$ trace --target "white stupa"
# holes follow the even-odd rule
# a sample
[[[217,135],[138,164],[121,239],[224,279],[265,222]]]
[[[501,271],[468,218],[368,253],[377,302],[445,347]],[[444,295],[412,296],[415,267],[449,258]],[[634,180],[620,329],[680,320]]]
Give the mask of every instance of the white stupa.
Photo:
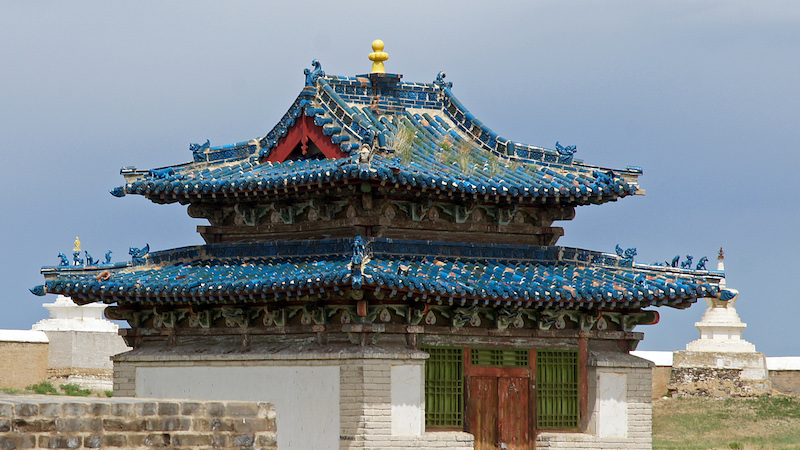
[[[676,370],[687,369],[731,369],[740,371],[738,377],[742,385],[735,387],[736,395],[757,395],[769,392],[770,384],[765,355],[756,351],[755,345],[742,339],[742,334],[747,325],[741,321],[735,307],[739,294],[738,290],[726,288],[725,279],[720,282],[720,297],[707,299],[707,308],[700,322],[694,323],[700,333],[700,338],[687,344],[685,351],[677,351],[673,353],[673,379]],[[718,271],[724,271],[724,252],[720,249],[718,260]],[[691,373],[684,370],[683,374]]]
[[[724,278],[720,283],[720,287],[723,291],[720,298],[706,298],[707,308],[700,322],[694,323],[700,332],[700,338],[686,345],[686,351],[707,352],[751,353],[756,352],[755,345],[742,339],[742,333],[747,325],[742,322],[735,308],[739,293],[736,289],[726,289]],[[724,253],[721,248],[718,259],[718,271],[724,271]]]
[[[42,304],[49,312],[50,317],[33,324],[32,329],[45,333],[49,341],[48,378],[56,378],[65,383],[76,383],[84,387],[101,390],[110,390],[112,386],[113,365],[109,357],[129,350],[124,341],[118,333],[118,325],[104,318],[103,313],[107,305],[98,303],[81,306],[76,304],[68,297],[58,296],[55,302]]]

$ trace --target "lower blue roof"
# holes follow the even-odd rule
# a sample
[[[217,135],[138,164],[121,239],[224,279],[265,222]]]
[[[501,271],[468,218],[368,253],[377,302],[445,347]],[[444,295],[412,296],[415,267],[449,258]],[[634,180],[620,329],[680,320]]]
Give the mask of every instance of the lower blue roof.
[[[206,304],[266,301],[343,289],[363,289],[403,295],[430,302],[492,305],[511,304],[528,307],[587,307],[623,309],[665,305],[684,306],[698,298],[718,295],[721,273],[664,267],[635,265],[614,255],[566,247],[494,245],[376,239],[362,240],[352,239],[246,244],[218,244],[183,248],[149,254],[144,265],[109,268],[59,267],[43,268],[46,279],[43,291],[71,296],[80,302],[100,301],[129,304]]]

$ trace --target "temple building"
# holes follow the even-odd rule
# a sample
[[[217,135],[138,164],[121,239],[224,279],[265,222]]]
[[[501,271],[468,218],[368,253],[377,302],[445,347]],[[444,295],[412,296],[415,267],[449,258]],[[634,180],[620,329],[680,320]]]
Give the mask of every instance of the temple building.
[[[107,302],[106,317],[130,323],[121,333],[132,350],[114,357],[115,396],[266,400],[276,405],[279,449],[433,448],[651,448],[650,363],[629,354],[643,337],[634,327],[658,322],[657,306],[684,308],[701,298],[720,298],[722,273],[700,267],[637,265],[633,248],[611,254],[555,245],[564,231],[555,221],[572,220],[577,206],[598,205],[639,194],[640,168],[608,169],[575,159],[575,146],[536,147],[499,136],[457,100],[443,72],[431,83],[408,82],[384,69],[383,42],[373,42],[372,72],[355,76],[327,75],[316,60],[305,71],[305,85],[279,122],[262,137],[229,145],[191,144],[192,161],[151,170],[123,167],[124,185],[111,191],[114,196],[141,195],[157,204],[187,204],[190,217],[208,219],[198,230],[207,244],[161,251],[132,247],[130,263],[65,264],[41,269],[46,282],[32,291],[70,296],[76,303]]]

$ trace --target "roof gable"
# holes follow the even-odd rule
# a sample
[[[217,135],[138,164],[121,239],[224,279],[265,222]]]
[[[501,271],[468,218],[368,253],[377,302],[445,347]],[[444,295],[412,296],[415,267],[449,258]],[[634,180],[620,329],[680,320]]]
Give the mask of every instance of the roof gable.
[[[321,122],[317,126],[317,121],[308,116],[302,115],[287,129],[287,133],[277,144],[270,153],[260,158],[262,162],[266,161],[280,163],[290,159],[338,159],[348,156],[328,137],[337,131],[335,127],[324,127]]]

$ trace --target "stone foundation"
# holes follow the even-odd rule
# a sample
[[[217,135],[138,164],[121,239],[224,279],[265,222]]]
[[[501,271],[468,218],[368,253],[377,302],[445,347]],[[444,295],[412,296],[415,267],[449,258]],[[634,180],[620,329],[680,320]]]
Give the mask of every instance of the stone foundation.
[[[113,377],[113,370],[109,369],[82,369],[64,368],[52,369],[47,369],[47,380],[57,387],[66,384],[76,384],[85,389],[90,389],[96,392],[112,391],[113,385],[112,381]]]
[[[757,352],[736,353],[728,352],[710,352],[676,351],[673,355],[673,367],[668,388],[669,395],[678,396],[695,396],[720,398],[729,397],[747,397],[771,394],[771,384],[764,354]]]
[[[0,449],[30,448],[110,448],[143,449],[158,447],[178,449],[208,448],[237,450],[250,449],[277,449],[275,410],[270,404],[251,402],[228,402],[118,398],[103,399],[30,395],[26,396],[0,395]]]
[[[668,394],[672,396],[686,396],[719,398],[736,397],[748,397],[768,395],[772,392],[769,380],[761,381],[748,380],[743,378],[741,369],[684,368],[673,368],[671,374]]]

